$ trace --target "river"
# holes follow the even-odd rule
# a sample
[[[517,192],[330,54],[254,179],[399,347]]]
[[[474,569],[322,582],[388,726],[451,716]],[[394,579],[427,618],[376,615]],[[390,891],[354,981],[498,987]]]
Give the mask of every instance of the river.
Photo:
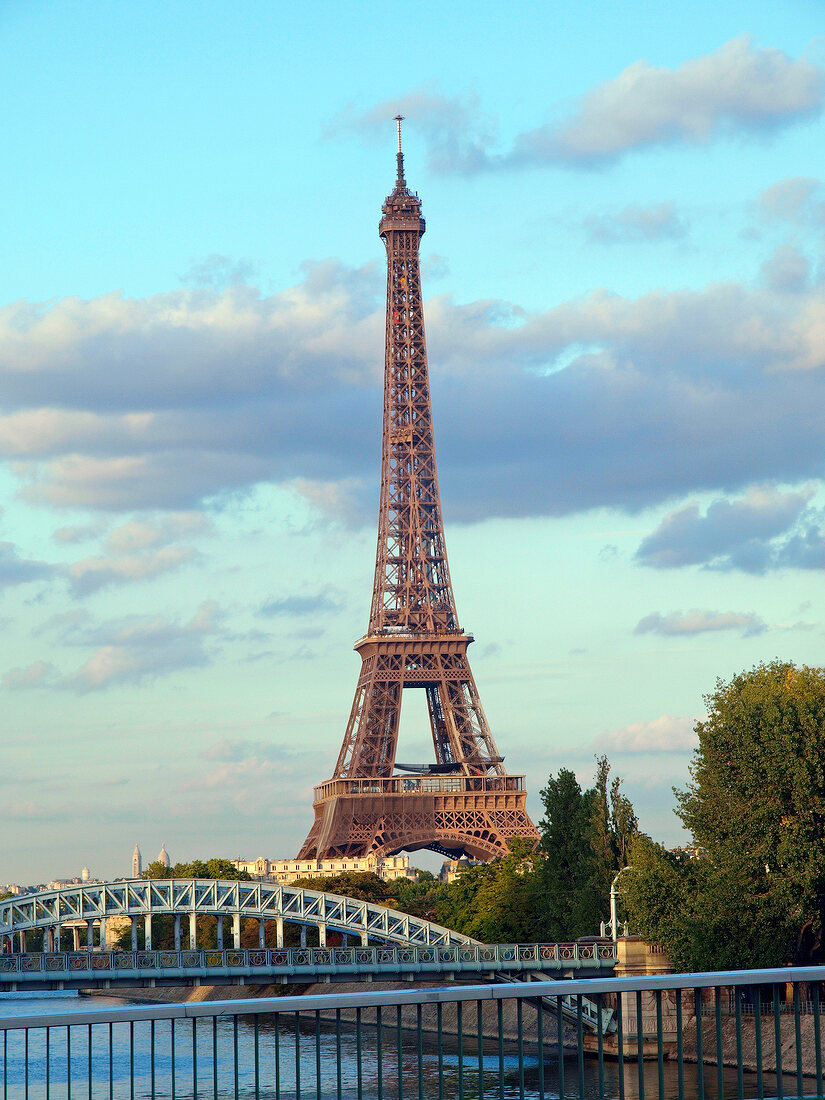
[[[108,1025],[93,1025],[89,1059],[89,1027],[73,1028],[68,1052],[66,1027],[50,1033],[47,1050],[43,1031],[28,1033],[28,1071],[24,1033],[9,1032],[2,1051],[4,1098],[22,1100],[50,1096],[55,1098],[131,1100],[144,1097],[207,1098],[322,1098],[326,1100],[376,1100],[379,1096],[379,1063],[375,1028],[364,1027],[359,1040],[352,1028],[342,1029],[340,1036],[324,1024],[317,1047],[313,1020],[305,1021],[297,1037],[291,1017],[281,1024],[277,1038],[273,1022],[262,1018],[256,1038],[252,1018],[230,1019],[200,1020],[194,1045],[190,1021],[169,1022],[141,1023],[131,1032],[128,1024],[114,1025],[110,1052]],[[455,1040],[445,1040],[441,1055],[428,1036],[420,1053],[413,1033],[405,1033],[401,1056],[402,1090],[398,1089],[397,1033],[387,1026],[383,1036],[381,1092],[386,1100],[474,1097],[538,1100],[541,1095],[539,1063],[535,1049],[527,1049],[521,1070],[516,1052],[507,1052],[501,1065],[495,1041],[486,1039],[481,1078],[476,1050],[466,1048],[461,1069]],[[58,995],[37,998],[0,995],[0,1016],[19,1016],[65,1014],[131,1003],[117,998]],[[596,1057],[584,1058],[584,1098],[618,1100],[620,1093],[617,1062],[605,1060],[601,1093]],[[664,1062],[664,1095],[660,1097],[656,1061],[644,1063],[645,1096],[662,1099],[679,1097],[676,1063]],[[544,1096],[558,1100],[560,1093],[556,1052],[545,1052]],[[564,1056],[565,1097],[579,1096],[578,1066],[575,1053]],[[637,1064],[624,1064],[624,1095],[627,1100],[639,1100]],[[693,1100],[700,1096],[698,1068],[684,1065],[684,1098]],[[705,1098],[714,1100],[718,1097],[716,1067],[704,1069]],[[737,1096],[737,1072],[724,1070],[724,1095]],[[744,1096],[757,1096],[756,1075],[744,1074]],[[776,1095],[776,1082],[765,1074],[765,1095]],[[785,1097],[796,1095],[795,1079],[785,1078]],[[256,1078],[253,1059],[257,1040],[260,1067]],[[67,1082],[67,1053],[71,1055],[71,1082]],[[239,1074],[235,1080],[236,1049]]]

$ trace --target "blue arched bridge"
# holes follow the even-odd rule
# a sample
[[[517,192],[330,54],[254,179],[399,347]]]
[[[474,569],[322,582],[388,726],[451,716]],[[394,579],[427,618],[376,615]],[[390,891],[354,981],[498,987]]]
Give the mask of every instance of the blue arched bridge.
[[[611,974],[616,959],[610,943],[486,945],[437,924],[366,901],[285,885],[214,880],[147,880],[141,879],[67,887],[0,900],[0,989],[226,984],[258,984],[374,980],[520,980],[544,975]],[[174,919],[174,950],[152,951],[152,920],[161,915]],[[217,917],[217,948],[197,947],[197,917]],[[241,948],[241,920],[248,918],[258,920],[258,947]],[[284,947],[284,925],[292,923],[302,928],[302,947]],[[26,935],[35,930],[43,931],[43,952],[27,952]],[[119,938],[130,929],[131,950],[110,950],[113,929]],[[274,922],[276,947],[265,947],[267,923]],[[314,929],[319,946],[306,946],[306,929]],[[231,920],[231,944],[224,945],[224,920]],[[334,931],[343,945],[327,946],[327,934]],[[143,949],[138,949],[140,924],[143,928]]]

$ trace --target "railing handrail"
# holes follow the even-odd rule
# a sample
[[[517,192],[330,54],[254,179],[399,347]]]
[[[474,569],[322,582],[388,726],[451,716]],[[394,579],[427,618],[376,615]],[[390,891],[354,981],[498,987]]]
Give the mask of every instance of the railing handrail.
[[[672,989],[696,989],[807,981],[825,981],[825,967],[796,967],[759,970],[660,975],[648,977],[575,979],[556,981],[529,982],[503,986],[465,986],[446,989],[426,989],[340,993],[208,1002],[188,1002],[147,1006],[133,1005],[65,1014],[46,1013],[27,1017],[0,1017],[0,1032],[36,1027],[201,1017],[224,1017],[297,1013],[301,1012],[489,1000],[494,1001],[552,999],[579,995],[590,998],[596,993],[615,993]]]
[[[334,777],[314,786],[316,802],[331,794],[373,794],[378,792],[396,794],[417,793],[423,790],[428,793],[485,793],[520,792],[524,790],[525,776],[521,774],[470,776],[460,774],[438,774],[431,775],[425,774],[394,775],[387,777]]]

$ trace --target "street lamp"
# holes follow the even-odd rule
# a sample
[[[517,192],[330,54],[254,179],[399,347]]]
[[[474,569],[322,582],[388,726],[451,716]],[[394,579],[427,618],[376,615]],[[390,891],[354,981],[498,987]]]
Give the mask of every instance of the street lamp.
[[[616,887],[619,879],[624,872],[633,868],[629,865],[620,869],[613,878],[610,889],[610,921],[601,923],[601,935],[606,936],[609,930],[611,939],[613,940],[614,946],[617,942],[618,934],[617,901],[618,891]],[[627,934],[627,927],[625,924],[625,934]]]

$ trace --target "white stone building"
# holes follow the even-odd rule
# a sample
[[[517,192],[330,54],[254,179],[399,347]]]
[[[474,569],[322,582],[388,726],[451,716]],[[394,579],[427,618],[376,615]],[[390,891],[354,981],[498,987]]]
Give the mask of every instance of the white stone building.
[[[364,858],[344,857],[336,859],[312,859],[270,860],[263,857],[253,860],[236,859],[232,861],[238,869],[246,871],[255,878],[282,883],[292,883],[296,878],[317,877],[330,877],[346,872],[373,872],[386,882],[401,878],[415,879],[417,875],[415,868],[410,867],[409,856],[397,855],[386,857],[371,855]]]

